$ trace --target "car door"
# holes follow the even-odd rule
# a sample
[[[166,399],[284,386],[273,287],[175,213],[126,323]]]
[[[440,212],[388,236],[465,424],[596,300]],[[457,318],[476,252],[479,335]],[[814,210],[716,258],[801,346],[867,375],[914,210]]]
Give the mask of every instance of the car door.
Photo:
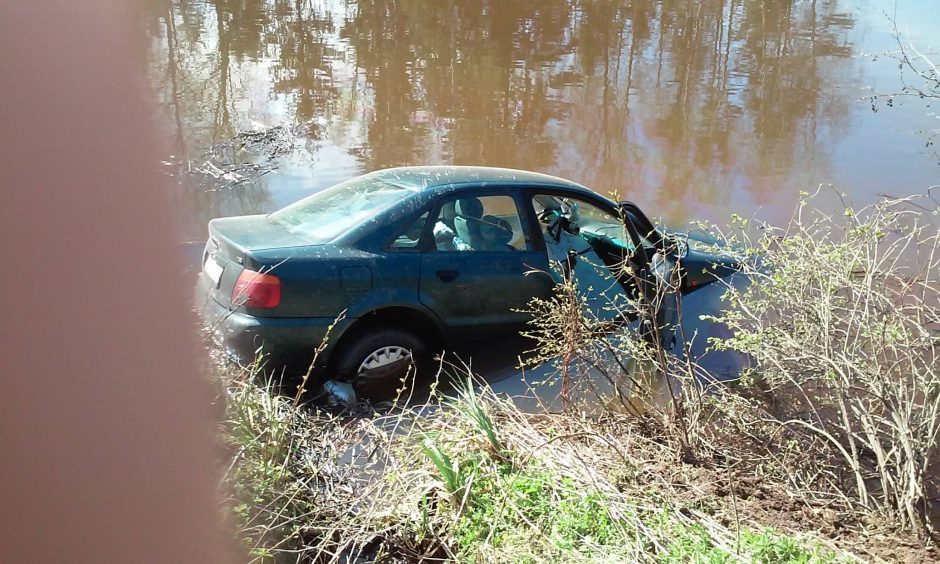
[[[540,234],[549,260],[555,264],[558,281],[568,276],[584,300],[590,316],[602,321],[613,321],[632,318],[636,308],[636,301],[639,296],[636,277],[623,268],[635,249],[635,239],[628,231],[622,215],[595,202],[555,191],[538,192],[532,191],[530,201],[538,221]]]
[[[533,297],[547,298],[551,295],[553,284],[545,254],[534,249],[528,214],[521,213],[520,194],[516,189],[469,189],[441,198],[432,216],[433,222],[428,235],[431,240],[422,254],[419,300],[438,314],[454,339],[480,338],[505,331],[518,331],[532,317],[526,312]]]
[[[652,328],[644,337],[658,342],[667,350],[672,350],[677,340],[677,330],[680,322],[679,313],[679,303],[681,291],[681,261],[688,248],[682,241],[664,239],[644,213],[633,202],[621,202],[619,206],[622,216],[632,225],[635,238],[639,241],[649,262],[650,284],[645,295],[654,316]]]

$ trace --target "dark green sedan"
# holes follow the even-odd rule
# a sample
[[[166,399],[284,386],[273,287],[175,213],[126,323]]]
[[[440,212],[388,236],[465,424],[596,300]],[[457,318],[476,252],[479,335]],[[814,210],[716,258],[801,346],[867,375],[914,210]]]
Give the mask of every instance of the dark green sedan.
[[[466,342],[520,331],[530,319],[525,311],[533,297],[548,298],[561,278],[574,272],[597,314],[606,316],[605,302],[635,298],[640,290],[621,274],[624,261],[648,261],[655,255],[682,262],[681,292],[689,292],[731,272],[712,256],[700,256],[655,229],[644,214],[630,202],[617,203],[575,183],[548,175],[498,168],[443,166],[386,169],[361,176],[326,189],[271,214],[212,219],[198,288],[203,315],[229,353],[246,362],[261,354],[268,368],[303,370],[314,361],[317,372],[342,381],[398,379],[409,364],[427,364],[432,354]]]

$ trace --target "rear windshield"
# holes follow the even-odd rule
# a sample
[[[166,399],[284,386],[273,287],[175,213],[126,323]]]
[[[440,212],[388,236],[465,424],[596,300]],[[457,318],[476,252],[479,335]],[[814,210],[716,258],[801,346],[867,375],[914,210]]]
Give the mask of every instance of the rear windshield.
[[[299,201],[271,214],[270,219],[284,226],[289,230],[321,243],[332,241],[349,229],[387,209],[396,203],[417,192],[417,188],[402,187],[386,183],[367,176],[353,179],[334,186]]]

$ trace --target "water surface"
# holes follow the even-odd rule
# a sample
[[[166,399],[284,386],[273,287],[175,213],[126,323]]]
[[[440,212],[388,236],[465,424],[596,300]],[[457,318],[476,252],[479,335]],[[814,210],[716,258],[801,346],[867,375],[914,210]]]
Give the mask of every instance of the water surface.
[[[889,15],[922,52],[940,48],[940,3],[908,0],[549,0],[527,1],[489,0],[152,0],[148,2],[149,72],[169,146],[163,167],[179,181],[178,204],[187,239],[203,240],[206,221],[214,217],[269,211],[356,174],[385,167],[414,164],[475,164],[529,169],[567,177],[603,193],[619,193],[675,226],[692,219],[723,221],[732,211],[778,222],[786,219],[800,192],[829,182],[859,205],[875,200],[880,193],[911,194],[940,182],[940,154],[926,143],[940,122],[926,101],[896,99],[891,107],[881,100],[872,111],[871,92],[890,92],[901,88],[896,61],[879,53],[897,48]],[[211,151],[207,149],[245,131],[267,132]]]

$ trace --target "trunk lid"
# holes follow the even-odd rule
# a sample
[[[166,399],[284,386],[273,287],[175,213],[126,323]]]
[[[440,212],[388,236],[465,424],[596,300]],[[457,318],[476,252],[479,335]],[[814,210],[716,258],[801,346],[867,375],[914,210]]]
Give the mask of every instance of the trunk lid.
[[[257,215],[215,219],[209,222],[209,236],[203,256],[202,269],[202,276],[208,278],[207,283],[212,298],[218,303],[226,306],[231,305],[232,292],[240,274],[244,270],[248,253],[265,249],[310,246],[310,242],[301,236],[268,219],[266,215]]]

